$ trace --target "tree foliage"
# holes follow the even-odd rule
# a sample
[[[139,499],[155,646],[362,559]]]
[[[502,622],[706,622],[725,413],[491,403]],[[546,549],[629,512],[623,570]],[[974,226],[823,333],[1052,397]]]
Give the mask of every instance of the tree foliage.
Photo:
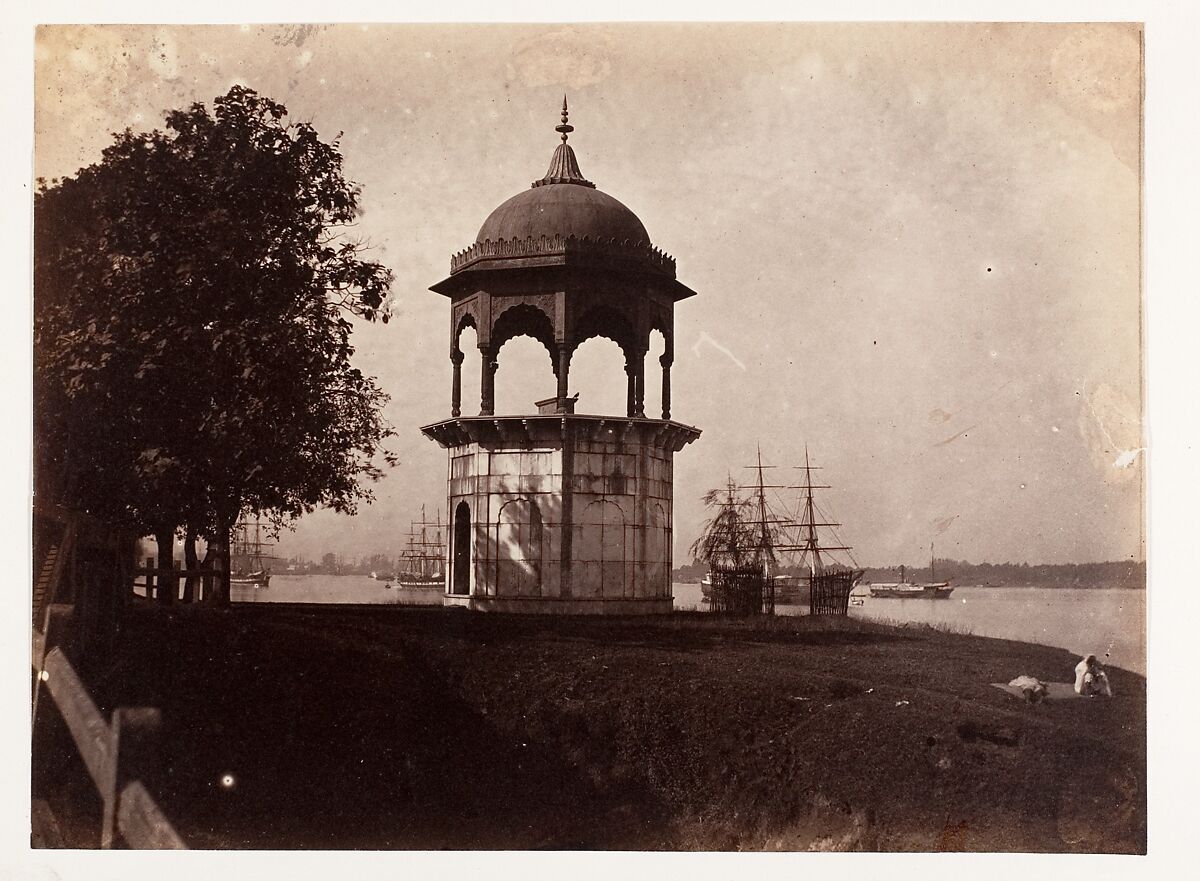
[[[736,496],[734,485],[730,479],[727,488],[710,490],[703,498],[705,505],[713,512],[703,525],[701,533],[690,548],[693,558],[711,567],[722,569],[737,569],[758,562],[761,545],[758,526],[750,503]]]
[[[99,162],[62,181],[42,182],[35,197],[35,425],[39,490],[68,505],[150,532],[187,526],[207,537],[224,538],[239,513],[250,509],[280,521],[325,505],[348,513],[371,494],[361,478],[378,479],[390,430],[381,417],[385,396],[374,381],[351,365],[351,316],[386,321],[391,271],[362,257],[362,244],[348,235],[359,210],[359,188],[344,178],[337,141],[324,144],[310,124],[288,121],[284,106],[237,85],[208,108],[200,103],[167,114],[164,131],[118,133]]]

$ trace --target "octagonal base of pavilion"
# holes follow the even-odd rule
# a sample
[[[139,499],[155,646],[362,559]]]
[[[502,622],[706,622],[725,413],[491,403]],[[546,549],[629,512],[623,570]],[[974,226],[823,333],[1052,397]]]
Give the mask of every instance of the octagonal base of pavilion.
[[[694,428],[670,420],[563,414],[461,417],[423,427],[422,432],[448,450],[448,509],[451,514],[446,604],[482,611],[548,614],[659,614],[671,612],[673,455],[701,434]]]

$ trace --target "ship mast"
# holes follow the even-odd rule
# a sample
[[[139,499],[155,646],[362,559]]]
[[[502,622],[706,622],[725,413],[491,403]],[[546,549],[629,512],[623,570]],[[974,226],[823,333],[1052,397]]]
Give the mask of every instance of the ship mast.
[[[230,545],[231,566],[236,571],[253,571],[265,569],[265,561],[276,559],[271,555],[263,552],[267,545],[262,538],[262,519],[250,521],[239,519],[232,531]],[[253,526],[253,536],[251,536],[251,526]]]
[[[795,549],[800,551],[799,565],[803,567],[807,561],[811,578],[823,574],[826,568],[826,562],[822,556],[822,552],[835,551],[850,551],[849,546],[831,545],[821,546],[818,531],[820,527],[836,527],[842,524],[834,522],[822,522],[817,520],[817,509],[814,499],[813,490],[831,488],[827,485],[812,484],[812,470],[820,470],[818,466],[812,466],[806,444],[805,449],[805,465],[795,467],[804,469],[804,484],[796,488],[803,490],[802,502],[798,524],[800,528],[800,543]]]
[[[426,525],[426,514],[425,505],[422,503],[421,514],[420,545],[421,562],[420,569],[422,577],[429,577],[428,557],[425,550],[427,544]]]
[[[724,550],[727,558],[726,562],[736,569],[741,567],[745,564],[744,556],[745,550],[742,539],[743,529],[742,521],[738,510],[742,504],[735,495],[735,485],[731,477],[727,477],[727,493],[721,521],[723,536]]]
[[[410,521],[407,548],[401,553],[401,559],[404,563],[406,572],[410,575],[426,579],[439,576],[443,565],[445,548],[442,542],[442,527],[439,507],[436,521],[427,521],[426,507],[422,505],[420,521]],[[432,531],[433,538],[429,537]]]
[[[805,543],[805,553],[810,554],[810,573],[814,576],[819,575],[823,568],[816,528],[814,505],[812,490],[811,465],[807,445],[805,445],[805,499],[802,523],[807,532]]]
[[[773,539],[768,524],[768,513],[763,476],[763,467],[761,453],[761,445],[757,446],[757,475],[756,498],[758,510],[758,544],[756,548],[756,563],[761,566],[764,577],[771,577],[770,569],[774,563]]]

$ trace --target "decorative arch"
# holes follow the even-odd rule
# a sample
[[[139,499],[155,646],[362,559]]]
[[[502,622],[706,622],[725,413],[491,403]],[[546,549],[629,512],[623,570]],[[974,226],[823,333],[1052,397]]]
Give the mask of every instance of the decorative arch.
[[[609,305],[594,305],[582,313],[575,323],[571,337],[572,354],[585,343],[595,337],[602,337],[615,343],[621,350],[624,360],[624,368],[627,378],[626,416],[639,415],[638,386],[642,372],[638,364],[644,353],[644,343],[638,339],[634,321],[624,312]]]
[[[610,306],[598,305],[587,309],[576,321],[571,336],[573,349],[590,339],[597,336],[605,337],[620,346],[627,359],[631,359],[636,353],[639,347],[633,324],[624,313]]]
[[[478,336],[479,330],[479,323],[473,309],[469,306],[467,306],[454,325],[452,333],[452,349],[458,349],[462,332],[469,327],[475,330]]]
[[[499,367],[501,354],[507,344],[521,337],[527,337],[540,344],[549,357],[551,373],[557,375],[558,367],[552,319],[541,309],[530,303],[507,305],[493,320],[490,347],[484,357],[490,357],[493,363],[490,393],[493,405],[496,401],[496,389],[494,375]],[[537,358],[518,344],[516,364],[525,370],[517,369],[517,375],[527,383],[536,380],[532,372]],[[513,364],[513,351],[511,347],[505,357]],[[554,380],[550,379],[550,385],[544,391],[553,394]],[[509,394],[508,405],[512,406],[516,398]]]
[[[542,574],[543,527],[541,513],[535,500],[528,498],[517,498],[506,501],[499,511],[494,544],[495,551],[493,584],[497,596],[537,596],[541,594]]]
[[[673,317],[670,310],[662,307],[660,304],[650,303],[647,310],[647,332],[657,330],[667,339],[671,339],[673,332]]]
[[[490,337],[492,350],[498,353],[505,343],[516,336],[529,336],[541,343],[546,349],[553,365],[556,350],[553,318],[537,307],[529,304],[516,304],[505,307],[494,320]]]
[[[629,372],[632,366],[618,344],[602,335],[591,338],[574,349],[570,366],[570,391],[579,397],[575,404],[576,412],[607,416],[628,415],[629,404],[628,387]]]
[[[578,593],[583,596],[606,597],[619,597],[627,594],[631,586],[627,582],[628,557],[625,515],[619,505],[608,499],[597,499],[585,507],[577,521],[576,550],[579,572],[575,584]]]

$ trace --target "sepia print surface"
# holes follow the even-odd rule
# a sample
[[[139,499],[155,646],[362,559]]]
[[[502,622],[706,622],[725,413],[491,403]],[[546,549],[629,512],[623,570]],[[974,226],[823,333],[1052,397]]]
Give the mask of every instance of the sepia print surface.
[[[975,851],[1145,853],[1147,823],[1142,274],[1142,27],[1137,23],[41,26],[35,38],[33,846],[225,849]]]

